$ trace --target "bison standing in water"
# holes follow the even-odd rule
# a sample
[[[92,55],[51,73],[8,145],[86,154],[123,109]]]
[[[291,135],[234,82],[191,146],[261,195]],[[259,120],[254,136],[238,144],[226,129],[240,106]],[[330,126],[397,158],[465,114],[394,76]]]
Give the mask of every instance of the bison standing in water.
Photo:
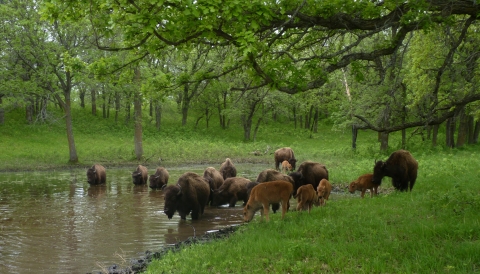
[[[132,173],[133,184],[138,185],[143,185],[147,183],[148,177],[148,172],[146,167],[142,165],[138,165],[137,169]]]
[[[209,200],[210,188],[208,184],[204,178],[197,174],[192,172],[185,172],[178,180],[176,185],[171,185],[164,188],[164,201],[165,199],[164,212],[170,220],[177,210],[182,220],[185,220],[187,215],[191,213],[192,220],[197,220],[204,213],[204,209]]]
[[[319,183],[322,179],[328,179],[328,171],[325,165],[319,163],[308,161],[304,161],[299,167],[297,171],[289,174],[295,182],[294,191],[296,192],[299,187],[303,185],[310,184],[317,190]]]
[[[395,189],[402,191],[407,191],[408,189],[411,191],[415,183],[417,177],[418,167],[418,162],[415,160],[410,152],[405,150],[400,150],[393,152],[390,156],[385,162],[381,161],[375,162],[373,174],[373,181],[375,185],[380,185],[383,177],[387,176],[392,178],[392,182]]]
[[[231,177],[236,177],[237,173],[236,167],[234,165],[232,161],[228,158],[226,158],[225,162],[222,163],[219,171],[222,175],[224,180]]]
[[[163,187],[167,185],[168,183],[169,178],[169,174],[167,170],[165,168],[161,167],[157,167],[155,174],[149,176],[149,187],[153,189],[158,189]]]
[[[238,200],[243,200],[245,205],[248,200],[247,185],[252,182],[249,179],[241,177],[235,177],[233,178],[227,178],[221,186],[217,189],[213,191],[213,197],[211,205],[216,206],[222,205],[228,203],[230,207],[234,207]]]
[[[213,167],[207,167],[204,172],[203,177],[209,184],[210,188],[210,197],[209,202],[211,205],[213,198],[213,192],[219,188],[224,182],[224,180],[222,174],[217,170]]]
[[[89,168],[86,173],[87,177],[87,181],[90,185],[94,185],[105,184],[106,182],[106,173],[105,169],[102,165],[96,164]]]
[[[278,149],[274,152],[275,168],[277,170],[279,170],[279,167],[281,163],[285,160],[289,162],[293,170],[294,169],[296,168],[296,160],[294,155],[294,151],[289,147],[285,147],[283,148]]]

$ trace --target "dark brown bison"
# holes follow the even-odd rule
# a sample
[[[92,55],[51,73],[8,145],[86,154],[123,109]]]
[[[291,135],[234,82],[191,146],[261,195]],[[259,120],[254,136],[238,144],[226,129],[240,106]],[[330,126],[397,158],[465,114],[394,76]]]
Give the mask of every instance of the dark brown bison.
[[[138,165],[137,169],[132,173],[133,184],[138,185],[142,185],[147,183],[148,177],[148,172],[146,167],[142,165]]]
[[[225,162],[222,163],[220,167],[219,171],[222,175],[225,181],[228,178],[232,177],[236,177],[237,173],[237,171],[232,161],[228,158],[226,158]]]
[[[308,184],[309,185],[304,185],[298,188],[297,192],[294,196],[297,200],[297,211],[308,210],[309,214],[313,205],[317,203],[318,199],[317,193],[315,189],[314,189],[312,185]]]
[[[105,169],[102,165],[96,164],[89,168],[86,173],[87,177],[87,181],[90,185],[94,185],[105,184],[106,182],[106,173]]]
[[[212,206],[218,206],[229,203],[229,207],[234,207],[238,200],[243,200],[245,205],[248,200],[247,188],[247,184],[251,182],[249,179],[241,177],[235,177],[231,178],[227,178],[221,186],[217,189],[213,191],[213,195]]]
[[[299,187],[303,185],[309,184],[313,184],[314,189],[317,189],[319,182],[323,179],[328,179],[328,171],[325,165],[316,162],[306,161],[299,166],[296,172],[289,173],[289,175],[294,181],[294,191],[296,192]]]
[[[361,191],[361,197],[364,198],[364,195],[367,189],[371,190],[370,191],[371,197],[373,197],[373,195],[377,195],[379,185],[373,183],[373,174],[369,173],[367,174],[362,175],[355,180],[350,183],[348,188],[350,193],[353,193],[358,190]]]
[[[393,152],[390,156],[385,162],[381,161],[375,162],[373,173],[373,181],[375,185],[380,185],[383,177],[387,176],[392,178],[392,182],[395,189],[402,191],[407,191],[408,189],[411,191],[415,183],[417,177],[418,167],[418,162],[415,160],[410,152],[405,150],[400,150]]]
[[[263,216],[265,215],[267,221],[269,221],[269,205],[273,203],[282,203],[282,220],[284,217],[286,212],[289,208],[289,200],[292,195],[293,191],[293,186],[291,183],[284,181],[272,181],[270,182],[260,183],[252,189],[249,199],[243,210],[244,217],[244,221],[247,222],[251,221],[256,211],[263,209],[261,212],[261,218],[263,221]]]
[[[193,172],[186,172],[178,179],[177,184],[165,187],[163,191],[165,203],[164,208],[164,212],[170,220],[177,210],[182,220],[185,220],[187,215],[191,213],[192,220],[197,220],[204,213],[204,209],[209,199],[210,187],[203,177]]]
[[[294,184],[292,177],[274,169],[266,169],[261,172],[257,177],[256,182],[258,183],[262,183],[272,181],[287,181],[293,184]],[[280,208],[280,204],[278,203],[273,203],[272,206],[272,211],[275,213]]]
[[[210,189],[210,197],[209,201],[210,205],[213,199],[213,191],[219,188],[224,182],[224,180],[222,174],[217,170],[213,167],[207,167],[204,172],[203,176],[205,180],[209,183]]]
[[[320,200],[319,204],[322,205],[326,205],[326,200],[328,200],[331,192],[332,190],[332,186],[330,182],[326,179],[322,179],[319,183],[319,184],[316,190],[317,190],[317,195],[319,200]]]
[[[169,173],[168,172],[165,168],[161,167],[157,167],[155,174],[149,176],[149,187],[153,189],[160,189],[168,184],[169,177]]]
[[[285,160],[289,162],[292,167],[293,171],[296,167],[296,160],[294,155],[294,151],[289,147],[285,147],[283,148],[278,149],[274,152],[275,168],[277,170],[279,170],[279,167],[281,163]]]

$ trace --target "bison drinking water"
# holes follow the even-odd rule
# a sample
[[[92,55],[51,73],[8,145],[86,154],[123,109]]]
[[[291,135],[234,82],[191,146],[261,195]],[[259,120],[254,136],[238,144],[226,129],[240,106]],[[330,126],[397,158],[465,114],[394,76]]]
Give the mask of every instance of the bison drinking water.
[[[142,165],[138,165],[137,169],[132,173],[133,184],[138,185],[143,185],[147,183],[148,177],[148,172],[146,167]]]
[[[283,148],[277,149],[274,153],[275,169],[278,170],[280,165],[283,161],[288,161],[293,169],[297,168],[296,167],[296,160],[294,155],[294,151],[289,147],[285,147]]]
[[[383,177],[387,176],[392,178],[392,182],[395,189],[402,191],[410,190],[411,191],[415,183],[417,176],[418,166],[418,162],[415,160],[410,152],[405,150],[400,150],[393,152],[390,156],[385,162],[381,161],[375,162],[373,174],[373,180],[376,185],[380,185]]]
[[[284,218],[285,214],[289,207],[289,200],[292,195],[293,191],[293,186],[290,182],[284,181],[272,181],[270,182],[260,183],[252,189],[249,199],[243,210],[244,217],[244,221],[247,222],[251,221],[256,211],[263,209],[261,212],[261,218],[263,221],[263,216],[265,215],[267,221],[269,221],[269,205],[273,203],[282,203],[282,219]]]
[[[373,195],[377,195],[378,189],[378,185],[373,182],[373,173],[369,173],[367,174],[362,175],[355,180],[350,183],[348,188],[350,193],[353,193],[358,190],[361,191],[361,197],[364,198],[364,195],[367,189],[369,189],[371,194],[371,198]]]
[[[225,162],[224,162],[221,164],[219,172],[221,173],[225,181],[228,178],[232,177],[236,177],[237,173],[237,171],[232,161],[228,158],[226,158]]]
[[[90,185],[94,185],[105,184],[106,182],[106,173],[105,169],[102,165],[96,164],[89,168],[86,173],[87,177],[87,181]]]
[[[318,199],[317,193],[311,184],[307,184],[309,185],[304,185],[298,188],[297,192],[294,196],[297,200],[297,211],[306,210],[310,213],[311,209],[314,206],[312,205],[317,203]]]
[[[178,180],[176,185],[171,185],[164,188],[164,197],[165,201],[164,212],[170,220],[177,210],[182,220],[185,220],[187,215],[191,213],[192,220],[196,220],[204,213],[204,209],[209,199],[210,187],[203,177],[193,172],[185,172]]]
[[[274,169],[266,169],[261,172],[257,177],[256,182],[258,183],[262,183],[272,181],[286,181],[290,182],[294,184],[293,178],[289,176],[278,171]],[[279,203],[273,203],[272,206],[272,210],[275,214],[280,207]]]
[[[245,205],[248,200],[247,188],[247,184],[251,183],[251,180],[241,177],[234,177],[232,178],[227,178],[221,186],[217,189],[213,191],[213,197],[211,205],[213,206],[217,206],[229,203],[229,207],[234,207],[238,200],[243,200]]]
[[[153,189],[160,189],[168,184],[169,177],[169,173],[168,172],[165,168],[161,167],[157,167],[155,174],[149,176],[149,187]]]

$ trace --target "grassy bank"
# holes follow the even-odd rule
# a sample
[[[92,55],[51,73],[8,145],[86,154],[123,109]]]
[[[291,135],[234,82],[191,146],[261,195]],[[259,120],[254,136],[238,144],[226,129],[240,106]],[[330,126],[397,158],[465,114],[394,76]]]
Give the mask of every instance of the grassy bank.
[[[408,148],[419,162],[419,175],[412,193],[399,193],[392,191],[390,179],[385,179],[381,187],[384,191],[379,197],[360,199],[358,193],[354,196],[346,195],[347,199],[332,199],[324,208],[314,208],[311,214],[289,211],[284,221],[279,219],[279,214],[273,214],[269,223],[259,222],[258,217],[227,239],[203,245],[195,245],[154,262],[149,266],[148,273],[213,273],[320,273],[324,272],[345,273],[465,273],[480,272],[480,183],[480,146],[476,145],[451,150],[442,146],[432,147],[428,141],[422,142],[420,137],[409,133]],[[145,157],[140,162],[150,167],[196,164],[218,165],[228,156],[235,162],[253,162],[268,168],[273,167],[273,150],[287,145],[293,148],[299,161],[311,160],[324,163],[329,168],[330,180],[334,185],[344,185],[364,173],[372,171],[374,159],[386,159],[389,153],[400,147],[400,134],[390,134],[390,151],[380,154],[376,132],[360,131],[356,151],[351,150],[350,130],[334,131],[328,121],[321,124],[318,132],[310,136],[310,132],[294,128],[293,123],[271,122],[260,127],[256,142],[244,142],[241,125],[233,123],[224,131],[213,120],[208,128],[201,122],[196,129],[193,125],[181,126],[176,113],[172,111],[163,119],[161,131],[157,131],[149,119],[145,118],[143,143]],[[0,170],[15,170],[67,168],[68,150],[63,120],[41,124],[29,125],[23,122],[23,110],[7,112],[5,124],[0,126]],[[134,157],[133,136],[133,124],[125,124],[123,116],[117,124],[112,118],[92,117],[88,110],[74,109],[74,133],[80,163],[74,167],[84,167],[96,162],[108,166],[126,166],[130,168],[139,163]],[[444,134],[440,133],[439,143],[444,143]],[[261,152],[261,156],[254,156],[255,151]]]

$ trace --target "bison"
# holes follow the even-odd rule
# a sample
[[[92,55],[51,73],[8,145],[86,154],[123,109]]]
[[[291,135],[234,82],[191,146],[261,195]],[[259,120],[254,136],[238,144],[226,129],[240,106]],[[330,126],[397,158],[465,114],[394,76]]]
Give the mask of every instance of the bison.
[[[257,177],[256,182],[261,183],[272,181],[287,181],[293,184],[294,184],[293,178],[276,170],[272,169],[266,169],[261,172]],[[280,204],[278,203],[273,203],[272,206],[272,210],[275,214],[280,207]]]
[[[106,182],[106,173],[105,169],[102,165],[96,164],[95,164],[90,168],[88,169],[86,173],[87,177],[87,181],[90,185],[94,185],[105,184]]]
[[[358,190],[361,191],[361,197],[364,198],[364,195],[367,189],[369,189],[371,194],[372,198],[374,194],[377,195],[377,193],[379,185],[373,183],[373,175],[374,174],[370,173],[367,174],[362,175],[355,180],[350,183],[348,188],[350,193],[353,193]]]
[[[243,207],[247,203],[248,199],[247,188],[247,184],[251,183],[250,179],[239,177],[234,177],[232,178],[227,178],[221,186],[217,189],[213,191],[213,197],[211,205],[216,206],[222,205],[228,203],[230,207],[234,207],[238,200],[244,200]]]
[[[283,148],[278,149],[274,152],[275,168],[277,170],[279,170],[279,166],[282,162],[286,160],[287,161],[291,164],[293,171],[296,167],[296,160],[294,155],[294,151],[289,147],[285,147]]]
[[[226,158],[225,162],[224,162],[221,164],[219,172],[222,174],[224,180],[231,177],[236,177],[237,173],[237,171],[232,161],[228,158]]]
[[[137,169],[132,173],[133,184],[136,185],[143,185],[147,183],[148,177],[148,172],[146,167],[142,165],[138,165]]]
[[[284,181],[272,181],[259,184],[252,189],[249,199],[243,210],[244,219],[245,223],[251,221],[256,211],[263,209],[261,212],[261,220],[263,220],[263,216],[265,215],[267,221],[269,221],[269,205],[273,203],[282,203],[282,220],[284,217],[286,212],[289,208],[289,200],[292,195],[293,191],[293,186],[291,183]]]
[[[309,185],[304,185],[298,188],[297,192],[294,196],[297,200],[297,211],[306,210],[310,213],[311,209],[313,206],[313,204],[316,204],[318,199],[317,193],[311,184],[307,184]]]
[[[160,189],[168,184],[169,177],[169,173],[168,172],[165,168],[161,167],[157,167],[155,174],[149,176],[149,187],[153,189]]]
[[[164,198],[165,202],[164,207],[164,212],[170,220],[177,210],[182,220],[185,220],[187,215],[191,213],[192,220],[197,220],[204,213],[204,209],[209,200],[210,188],[205,179],[201,176],[192,172],[187,172],[179,177],[176,185],[170,185],[164,188]]]
[[[418,166],[418,162],[415,160],[410,152],[405,150],[400,150],[393,152],[385,162],[381,161],[375,162],[373,173],[373,181],[375,185],[380,185],[383,177],[386,176],[391,177],[394,188],[401,191],[407,191],[408,189],[411,191],[415,183],[417,176]]]
[[[210,197],[209,201],[210,205],[213,199],[213,191],[219,188],[224,182],[224,180],[222,174],[217,170],[213,167],[207,167],[204,172],[203,176],[205,180],[209,183],[210,189]]]
[[[296,172],[289,173],[289,175],[294,181],[294,191],[296,192],[299,187],[303,185],[309,184],[313,184],[314,189],[317,189],[319,182],[323,179],[328,179],[328,171],[324,164],[308,161],[304,161],[299,167]]]
[[[320,205],[326,205],[326,200],[330,199],[329,198],[329,196],[332,190],[332,186],[330,182],[326,179],[322,179],[318,185],[317,190],[317,195],[320,200]]]
[[[286,160],[284,160],[281,164],[282,168],[282,172],[285,173],[289,173],[287,172],[292,171],[293,168],[291,164]]]

